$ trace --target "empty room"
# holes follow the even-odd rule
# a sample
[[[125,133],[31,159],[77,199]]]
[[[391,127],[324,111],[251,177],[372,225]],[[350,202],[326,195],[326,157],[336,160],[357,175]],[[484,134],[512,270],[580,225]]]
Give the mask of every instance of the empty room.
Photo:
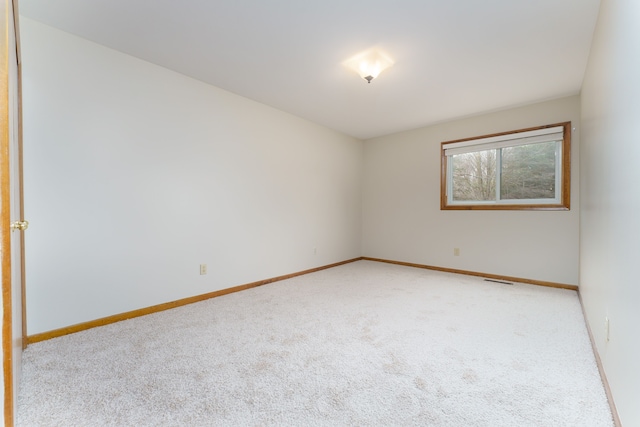
[[[3,0],[2,224],[4,423],[9,426],[408,425],[448,426],[640,426],[640,291],[635,264],[640,258],[639,192],[640,86],[640,3],[633,0],[447,1],[268,1]]]

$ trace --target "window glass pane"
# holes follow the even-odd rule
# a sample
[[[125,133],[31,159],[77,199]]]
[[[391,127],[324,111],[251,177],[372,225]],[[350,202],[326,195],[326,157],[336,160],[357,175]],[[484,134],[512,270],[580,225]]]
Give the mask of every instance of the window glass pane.
[[[556,141],[548,142],[502,148],[502,171],[500,185],[500,196],[501,200],[516,199],[555,199],[556,167]]]
[[[496,184],[496,149],[460,154],[451,156],[453,175],[453,192],[452,196],[454,201],[488,201],[495,200]]]

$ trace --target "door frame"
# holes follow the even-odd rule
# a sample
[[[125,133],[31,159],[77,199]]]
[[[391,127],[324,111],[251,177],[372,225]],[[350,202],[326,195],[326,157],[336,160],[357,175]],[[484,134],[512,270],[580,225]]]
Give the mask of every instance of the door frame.
[[[14,426],[16,391],[14,387],[15,372],[13,368],[15,339],[21,340],[20,352],[24,348],[26,332],[25,316],[24,245],[24,233],[20,233],[21,250],[19,266],[12,265],[11,230],[11,187],[15,186],[18,195],[21,215],[24,215],[22,163],[22,109],[21,64],[18,17],[18,0],[0,0],[0,130],[0,207],[0,234],[2,289],[2,337],[4,408],[4,426]],[[9,148],[11,144],[10,124],[10,111],[14,107],[18,116],[17,142],[19,175],[17,183],[11,181]],[[22,332],[20,337],[14,337],[13,331],[14,319],[13,301],[19,297],[22,308]],[[9,60],[10,49],[16,49],[17,69],[17,82],[9,82],[10,69]],[[16,295],[12,281],[12,269],[20,268],[22,275],[20,292]],[[16,106],[9,97],[10,84],[16,84],[18,101]],[[15,45],[9,43],[9,32],[12,26],[13,23]]]

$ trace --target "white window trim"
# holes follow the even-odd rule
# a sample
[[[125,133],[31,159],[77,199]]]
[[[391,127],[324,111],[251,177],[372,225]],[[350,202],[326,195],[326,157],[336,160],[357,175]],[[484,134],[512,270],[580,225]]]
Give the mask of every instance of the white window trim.
[[[491,137],[470,140],[447,144],[445,151],[445,155],[450,156],[450,155],[489,150],[495,148],[511,147],[536,143],[556,141],[562,141],[563,137],[563,126],[548,128]]]

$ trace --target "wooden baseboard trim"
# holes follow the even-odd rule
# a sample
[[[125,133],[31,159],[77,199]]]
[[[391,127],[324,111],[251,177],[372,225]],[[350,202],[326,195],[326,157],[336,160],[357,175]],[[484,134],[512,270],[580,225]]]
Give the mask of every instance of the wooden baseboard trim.
[[[432,270],[480,277],[505,281],[531,284],[541,286],[565,289],[576,291],[578,290],[578,286],[566,284],[536,280],[507,276],[498,275],[462,270],[439,267],[413,263],[398,261],[367,257],[362,257],[363,260],[373,261],[393,264],[412,267]]]
[[[487,278],[508,281],[558,288],[568,289],[578,291],[578,286],[557,283],[483,273],[432,266],[406,262],[367,257],[360,257],[343,261],[294,273],[288,274],[212,292],[165,303],[131,311],[114,315],[45,332],[24,337],[27,345],[101,326],[170,309],[240,291],[291,278],[335,267],[360,260],[365,260],[439,271]]]
[[[25,337],[27,345],[98,327],[170,309],[237,292],[271,283],[335,267],[363,259],[359,257],[352,259],[343,261],[298,272],[271,278],[225,289],[182,299],[122,313],[45,332],[32,335]]]
[[[582,297],[580,292],[578,291],[579,299],[588,334],[592,349],[600,375],[605,391],[612,415],[615,427],[622,427],[622,424],[618,414],[609,383],[599,354],[591,328],[587,319],[587,316]]]

